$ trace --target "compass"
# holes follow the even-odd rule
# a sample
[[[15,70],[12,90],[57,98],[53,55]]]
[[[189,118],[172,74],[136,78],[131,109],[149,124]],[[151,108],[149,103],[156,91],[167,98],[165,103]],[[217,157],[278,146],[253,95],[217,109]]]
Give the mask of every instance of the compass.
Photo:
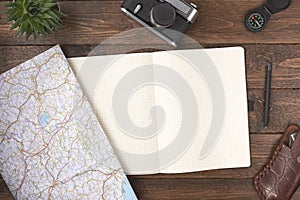
[[[266,16],[261,12],[255,11],[251,11],[247,16],[245,20],[246,20],[246,26],[250,31],[254,32],[258,32],[264,29],[268,21]]]
[[[265,28],[273,14],[280,12],[286,9],[290,6],[292,0],[267,0],[265,4],[260,7],[250,11],[246,16],[245,20],[245,24],[248,30],[252,32],[257,32],[261,31]]]

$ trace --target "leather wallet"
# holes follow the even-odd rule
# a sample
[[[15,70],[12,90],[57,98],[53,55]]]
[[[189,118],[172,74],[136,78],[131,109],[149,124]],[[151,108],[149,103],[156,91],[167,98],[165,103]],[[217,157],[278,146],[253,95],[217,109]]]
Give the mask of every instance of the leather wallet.
[[[298,134],[300,129],[297,125],[292,125],[287,128],[281,139],[280,143],[275,150],[274,154],[272,158],[269,162],[254,178],[254,185],[257,192],[259,196],[262,200],[290,200],[297,189],[300,183],[300,134]],[[290,138],[295,136],[294,135],[298,135],[292,143],[291,142]]]

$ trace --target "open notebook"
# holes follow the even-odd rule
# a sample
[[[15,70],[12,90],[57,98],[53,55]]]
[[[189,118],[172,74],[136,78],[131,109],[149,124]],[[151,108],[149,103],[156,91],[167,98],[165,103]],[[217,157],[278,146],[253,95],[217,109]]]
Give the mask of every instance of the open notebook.
[[[129,199],[137,199],[116,157],[110,144],[80,87],[68,63],[59,46],[57,46],[0,75],[0,172],[15,199]]]
[[[179,173],[224,168],[246,167],[250,165],[249,135],[248,124],[244,49],[240,46],[230,48],[166,51],[151,53],[144,53],[74,58],[70,58],[69,61],[90,101],[104,130],[109,138],[118,157],[126,173],[131,174],[170,173]]]

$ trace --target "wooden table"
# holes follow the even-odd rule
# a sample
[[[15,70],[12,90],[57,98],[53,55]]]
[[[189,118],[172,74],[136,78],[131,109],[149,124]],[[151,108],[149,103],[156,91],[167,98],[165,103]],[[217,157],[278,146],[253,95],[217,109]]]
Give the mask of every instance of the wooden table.
[[[271,156],[271,153],[285,129],[289,123],[300,123],[300,1],[294,0],[292,6],[287,10],[272,17],[271,21],[266,30],[256,34],[246,31],[244,24],[244,17],[248,10],[262,4],[264,0],[193,0],[200,10],[200,14],[197,19],[197,23],[190,29],[188,35],[204,46],[209,47],[236,46],[242,45],[246,51],[248,98],[253,104],[253,111],[249,111],[252,166],[249,168],[220,170],[170,175],[128,176],[137,195],[141,199],[258,199],[253,187],[252,178],[264,165]],[[60,44],[67,57],[76,56],[84,56],[99,43],[117,33],[139,27],[139,24],[125,16],[119,9],[121,1],[112,0],[106,1],[74,1],[61,1],[61,9],[69,16],[64,18],[63,30],[46,39],[40,39],[36,41],[20,39],[15,38],[14,31],[9,31],[10,24],[5,23],[5,16],[1,15],[0,24],[0,73],[4,72],[56,44]],[[274,65],[272,88],[272,110],[270,114],[270,125],[266,131],[263,127],[263,118],[265,78],[265,65],[271,61]],[[0,199],[13,199],[3,179],[0,176]],[[300,199],[300,190],[294,195],[294,199]],[[0,10],[4,9],[4,2],[0,1]]]

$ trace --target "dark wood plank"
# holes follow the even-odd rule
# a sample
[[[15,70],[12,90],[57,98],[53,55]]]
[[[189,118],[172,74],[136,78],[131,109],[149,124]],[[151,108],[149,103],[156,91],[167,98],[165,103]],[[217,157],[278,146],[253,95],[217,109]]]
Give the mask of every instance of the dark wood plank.
[[[245,168],[231,169],[213,170],[198,172],[189,173],[175,174],[166,174],[144,175],[134,176],[140,178],[158,179],[163,178],[170,178],[174,177],[179,178],[234,178],[236,179],[253,178],[256,173],[261,170],[263,166],[267,163],[270,158],[273,151],[276,147],[282,134],[251,134],[250,138],[251,144],[251,160],[252,164],[251,167]],[[1,175],[0,178],[1,180]]]
[[[258,88],[265,89],[266,66],[269,62],[273,63],[272,84],[272,88],[275,89],[287,88],[292,89],[300,89],[300,45],[262,45],[259,44],[255,45],[244,45],[246,52],[247,80],[247,88]]]
[[[130,180],[134,188],[138,198],[143,199],[204,199],[244,199],[242,198],[251,199],[258,199],[252,186],[252,180],[218,179],[211,179],[207,180],[201,179],[162,179],[158,180],[144,179],[137,179],[131,178]]]
[[[249,86],[248,93],[249,100],[253,102],[254,111],[249,113],[250,125],[250,131],[253,133],[276,133],[281,132],[291,123],[300,123],[300,110],[298,109],[300,106],[300,93],[295,88],[300,86],[299,80],[300,72],[300,65],[294,63],[297,59],[299,53],[298,46],[291,45],[286,47],[282,46],[285,51],[281,51],[280,47],[266,45],[262,45],[257,47],[254,45],[246,45],[248,69],[247,67],[248,85],[251,85],[261,89],[252,89]],[[256,61],[251,55],[256,56],[255,52],[261,49],[271,49],[276,54],[273,58],[275,63],[274,72],[272,98],[272,110],[270,114],[270,129],[265,130],[263,124],[264,95],[265,69],[262,65],[267,62],[268,57],[262,59],[262,61]],[[24,47],[20,46],[18,47],[0,47],[0,60],[1,66],[0,71],[3,72],[16,65],[51,47],[49,46]],[[62,46],[67,56],[78,56],[87,54],[92,48],[92,46],[81,47],[77,46]],[[290,84],[289,90],[284,89],[280,89],[277,87],[284,86],[281,88],[287,88]],[[277,83],[278,80],[281,84],[281,85]],[[279,64],[281,63],[288,63],[286,64]]]
[[[265,0],[243,0],[239,1],[233,0],[224,1],[220,0],[191,0],[199,6],[200,12],[197,22],[187,34],[205,46],[213,47],[242,44],[246,49],[247,75],[248,91],[249,100],[254,102],[254,111],[249,113],[251,136],[251,148],[252,166],[248,168],[219,170],[181,174],[162,174],[146,176],[129,176],[130,180],[137,194],[140,199],[258,199],[253,187],[252,178],[267,162],[283,131],[290,122],[299,122],[299,101],[300,77],[299,73],[300,65],[300,40],[299,1],[294,1],[290,9],[274,16],[272,21],[264,32],[256,34],[251,33],[245,30],[243,23],[244,16],[249,9],[261,4]],[[141,26],[121,13],[119,9],[121,2],[117,0],[103,1],[76,1],[65,1],[61,3],[62,10],[70,15],[64,19],[64,27],[62,31],[57,33],[46,40],[40,39],[35,42],[31,40],[27,42],[22,39],[15,38],[13,32],[8,30],[10,25],[3,22],[6,16],[0,15],[0,74],[58,43],[63,45],[63,49],[67,56],[85,56],[97,44],[118,33]],[[272,110],[270,117],[270,129],[264,130],[262,125],[265,72],[265,66],[268,61],[273,61],[274,67],[273,77]],[[8,189],[0,176],[0,200],[12,199]],[[144,35],[140,35],[141,44],[147,44]],[[294,195],[294,199],[300,199],[300,190]],[[126,45],[131,44],[128,38],[121,42]],[[113,50],[108,50],[107,54],[118,53]],[[159,39],[150,42],[153,43],[160,43]],[[3,10],[3,3],[0,3],[0,10]],[[276,45],[262,45],[267,43]]]
[[[254,111],[249,113],[250,117],[250,126],[252,132],[264,132],[273,130],[273,133],[282,132],[290,121],[284,121],[284,119],[294,119],[293,122],[297,122],[299,121],[296,108],[298,107],[298,94],[293,90],[276,90],[273,95],[273,110],[271,114],[271,122],[270,127],[272,128],[264,131],[262,121],[263,105],[263,98],[264,94],[263,90],[249,90],[249,100],[254,101]],[[273,146],[277,143],[279,135],[259,135],[256,137],[254,133],[251,137],[251,143],[253,166],[248,169],[242,169],[224,170],[212,171],[188,174],[187,177],[199,177],[197,178],[206,177],[232,177],[232,174],[238,175],[233,177],[237,177],[248,178],[257,172],[267,160]],[[12,49],[4,56],[8,61],[12,58],[16,58],[12,63],[20,62],[33,56],[51,47],[50,46],[26,47],[1,47],[4,49]],[[76,46],[74,46],[63,48],[68,56],[84,55],[93,47],[88,46],[84,48]],[[263,150],[259,147],[268,148]],[[76,50],[81,49],[81,52]]]
[[[159,174],[160,175],[142,176],[138,176],[141,178],[157,179],[166,178],[225,178],[251,178],[263,167],[270,157],[273,150],[278,142],[279,138],[280,138],[281,134],[251,134],[251,144],[252,166],[249,168],[232,169],[222,170],[215,170],[211,171],[182,174],[171,175],[169,174],[165,175]],[[280,91],[276,91],[276,94],[283,92],[283,93],[277,96],[281,97],[292,96],[294,93],[287,94],[287,92],[291,92],[294,90],[286,91],[282,90]],[[282,100],[277,100],[278,97],[274,96],[276,97],[274,101],[275,105],[277,102],[282,102]],[[291,99],[286,103],[296,104]],[[282,119],[289,119],[290,116],[282,116]],[[291,113],[287,113],[295,116],[299,116],[299,115]],[[279,109],[284,111],[286,109]],[[272,119],[272,114],[270,119]],[[274,112],[276,111],[274,108]],[[294,106],[297,107],[299,106]],[[251,117],[251,112],[250,115]],[[251,123],[251,118],[250,121]]]
[[[170,179],[169,178],[161,179],[146,179],[136,178],[130,175],[129,179],[139,199],[181,199],[179,200],[188,199],[205,199],[209,200],[213,199],[232,200],[240,199],[255,200],[259,199],[254,189],[252,179],[178,179],[174,178]],[[0,181],[1,192],[0,195],[0,200],[8,200],[13,199],[7,187],[3,186]],[[300,189],[294,194],[293,200],[300,199]]]
[[[148,179],[141,179],[132,177],[128,177],[139,199],[144,199],[142,200],[151,199],[206,199],[240,199],[244,198],[249,199],[258,199],[256,194],[253,188],[251,179],[154,179],[156,180]],[[4,188],[3,193],[0,197],[0,199],[6,200],[12,198],[7,188]]]
[[[265,69],[267,62],[272,62],[274,66],[272,80],[272,89],[279,89],[285,88],[290,89],[300,89],[300,45],[241,45],[245,48],[246,54],[247,76],[247,88],[252,89],[258,88],[261,89],[265,89],[265,76],[266,74]],[[0,46],[0,64],[1,62],[0,73],[1,73],[29,59],[51,47],[51,45],[47,45],[45,46]],[[73,45],[62,45],[62,48],[67,57],[73,57],[86,56],[96,45],[79,46]],[[137,52],[144,50],[139,47],[118,45],[116,46],[104,46],[101,50],[100,55],[107,54],[114,54],[128,52],[128,49],[136,49]],[[207,45],[204,47],[223,47],[226,45]],[[159,45],[155,48],[157,49],[171,48],[166,46],[162,47]]]
[[[252,179],[163,179],[157,180],[145,179],[141,179],[129,178],[132,184],[138,197],[141,199],[193,199],[213,200],[212,199],[232,200],[243,199],[251,200],[255,200],[259,199],[255,191],[253,186]],[[300,190],[298,190],[292,199],[300,199]]]
[[[0,177],[0,200],[13,200],[13,198],[9,190],[1,176]]]
[[[53,46],[0,46],[0,74],[30,59],[35,56],[52,47]],[[76,46],[67,47],[69,46],[63,48],[64,51],[67,56],[85,56],[89,53],[88,52],[92,50],[92,47]]]
[[[265,94],[264,90],[250,89],[248,91],[248,100],[254,102],[254,111],[249,113],[250,131],[254,133],[272,133],[281,132],[286,129],[289,124],[297,123],[295,124],[300,123],[300,109],[299,111],[300,103],[300,94],[299,90],[289,90],[283,89],[273,90],[271,96],[271,103],[270,120],[268,129],[264,129],[263,121],[264,111],[264,100]]]
[[[258,43],[281,44],[291,44],[300,43],[299,32],[300,34],[300,22],[299,20],[300,6],[300,1],[294,1],[289,10],[275,15],[266,30],[257,34],[247,31],[244,25],[244,18],[248,10],[256,7],[264,2],[263,0],[242,0],[238,1],[234,0],[213,0],[194,0],[194,3],[199,6],[200,13],[197,22],[187,34],[202,44],[225,44]],[[75,44],[84,45],[98,43],[117,33],[142,26],[125,16],[120,10],[121,1],[62,1],[61,8],[68,16],[63,19],[64,23],[63,29],[47,39],[40,39],[35,42],[31,40],[27,42],[23,39],[16,39],[13,31],[9,31],[10,24],[4,22],[5,16],[1,16],[0,27],[0,44],[7,45],[50,44]],[[149,42],[141,36],[142,41],[146,43]],[[2,1],[0,10],[5,9]],[[123,43],[131,43],[124,38]],[[152,43],[157,41],[149,41]]]

